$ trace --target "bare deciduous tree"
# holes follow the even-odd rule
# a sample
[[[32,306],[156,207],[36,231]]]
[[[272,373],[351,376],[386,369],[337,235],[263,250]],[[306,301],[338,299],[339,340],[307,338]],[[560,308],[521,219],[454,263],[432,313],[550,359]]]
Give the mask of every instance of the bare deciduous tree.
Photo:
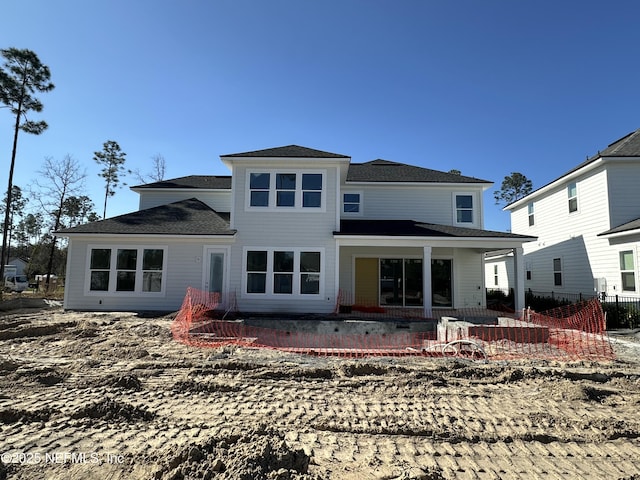
[[[82,170],[80,164],[68,154],[62,160],[57,161],[50,157],[45,158],[42,168],[37,172],[39,176],[34,182],[37,189],[33,193],[41,205],[43,210],[51,216],[51,224],[53,232],[57,231],[61,226],[61,219],[64,214],[64,207],[70,197],[81,195],[84,188],[84,181],[86,177],[86,172]],[[56,240],[54,236],[50,246],[50,251],[47,269],[46,288],[48,289],[50,276],[52,272],[56,244]]]
[[[160,154],[156,154],[150,158],[152,158],[152,172],[145,174],[141,174],[140,169],[132,170],[127,171],[131,174],[142,184],[157,182],[164,180],[166,169],[166,162],[164,157]]]

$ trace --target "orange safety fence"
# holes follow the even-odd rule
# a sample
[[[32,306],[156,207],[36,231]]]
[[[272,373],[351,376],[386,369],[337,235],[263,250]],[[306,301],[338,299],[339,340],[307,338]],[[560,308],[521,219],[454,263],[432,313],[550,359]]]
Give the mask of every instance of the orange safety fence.
[[[219,347],[227,345],[274,349],[305,354],[342,356],[352,358],[370,356],[459,356],[496,360],[529,358],[564,361],[590,360],[605,361],[614,359],[614,353],[606,332],[604,315],[599,302],[595,300],[540,313],[528,310],[513,313],[483,309],[437,309],[427,312],[421,309],[387,308],[364,303],[354,305],[349,309],[341,309],[339,301],[333,314],[325,315],[272,315],[242,314],[238,312],[234,294],[222,299],[220,295],[189,288],[182,305],[171,326],[174,339],[188,345],[202,347]]]

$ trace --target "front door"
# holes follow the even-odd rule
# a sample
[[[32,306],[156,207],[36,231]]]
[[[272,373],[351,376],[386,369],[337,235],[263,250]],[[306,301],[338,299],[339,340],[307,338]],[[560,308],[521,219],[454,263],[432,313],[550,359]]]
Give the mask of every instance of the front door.
[[[221,305],[224,305],[226,297],[226,290],[225,286],[226,278],[226,272],[225,251],[223,250],[210,248],[206,250],[205,280],[204,282],[205,291],[219,295],[219,301]]]

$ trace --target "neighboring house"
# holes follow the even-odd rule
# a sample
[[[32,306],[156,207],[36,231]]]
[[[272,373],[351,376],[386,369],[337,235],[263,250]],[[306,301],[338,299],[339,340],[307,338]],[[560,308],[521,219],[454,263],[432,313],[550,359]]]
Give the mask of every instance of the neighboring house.
[[[513,255],[513,251],[508,249],[485,253],[485,285],[488,290],[500,290],[507,294],[511,286],[515,284],[515,277]]]
[[[530,236],[483,230],[483,192],[493,184],[484,180],[383,160],[356,164],[347,156],[292,145],[284,147],[221,156],[221,160],[231,171],[231,176],[190,176],[132,187],[140,196],[140,211],[56,232],[69,239],[64,307],[79,310],[178,310],[188,287],[220,293],[223,302],[236,302],[239,311],[268,312],[330,313],[340,302],[392,307],[414,307],[429,315],[436,307],[485,307],[484,252],[505,248],[515,250],[516,262],[521,264],[523,243],[535,239]],[[516,304],[524,307],[523,272],[520,268]]]
[[[594,295],[594,293],[640,297],[639,266],[640,224],[640,129],[611,144],[605,149],[558,178],[504,208],[511,213],[512,232],[537,237],[537,241],[524,244],[525,287],[536,292]]]
[[[18,257],[11,257],[8,262],[8,265],[12,265],[16,267],[16,274],[19,275],[24,275],[28,265],[28,262]]]

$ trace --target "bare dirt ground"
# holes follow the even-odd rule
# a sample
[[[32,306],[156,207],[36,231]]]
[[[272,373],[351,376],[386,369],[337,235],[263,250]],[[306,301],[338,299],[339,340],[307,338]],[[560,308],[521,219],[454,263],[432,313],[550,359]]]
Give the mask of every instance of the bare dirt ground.
[[[0,479],[296,479],[640,479],[640,344],[634,332],[612,338],[619,359],[608,364],[563,364],[536,361],[485,362],[417,357],[348,359],[316,357],[245,348],[195,349],[173,341],[170,332],[171,317],[144,318],[128,313],[67,313],[57,308],[3,313],[0,319]]]

